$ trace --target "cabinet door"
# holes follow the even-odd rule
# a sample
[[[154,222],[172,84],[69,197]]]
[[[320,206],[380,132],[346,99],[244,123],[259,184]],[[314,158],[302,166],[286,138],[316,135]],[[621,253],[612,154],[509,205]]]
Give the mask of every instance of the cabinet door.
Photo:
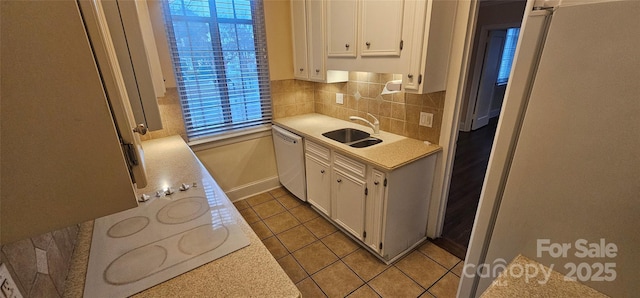
[[[311,0],[307,2],[307,8],[308,50],[309,60],[308,58],[309,78],[313,80],[320,81],[325,80],[325,58],[324,42],[325,38],[324,25],[324,20],[325,16],[324,9],[324,1],[318,0]]]
[[[403,76],[403,88],[412,93],[430,93],[445,90],[448,72],[448,64],[452,46],[453,32],[458,1],[407,1],[404,6],[415,6],[414,15],[406,23],[413,23],[413,28],[425,28],[421,30],[414,30],[411,34],[413,41],[405,51],[409,52],[409,62],[407,71]]]
[[[291,13],[292,23],[293,45],[294,67],[294,77],[301,79],[308,79],[308,69],[307,64],[308,58],[307,54],[308,50],[307,45],[307,34],[306,5],[305,0],[291,0]]]
[[[307,154],[305,159],[306,163],[307,193],[307,201],[329,217],[331,204],[330,200],[331,196],[330,187],[331,189],[330,172],[330,168],[328,164],[308,154]]]
[[[334,169],[333,174],[333,179],[334,198],[333,205],[335,206],[332,213],[334,221],[340,225],[356,237],[361,240],[363,239],[365,212],[365,191],[366,185],[364,181],[353,177],[339,170]]]
[[[365,229],[367,232],[367,236],[365,239],[365,243],[372,249],[377,252],[381,251],[382,231],[384,214],[383,210],[386,197],[386,183],[385,174],[377,170],[373,169],[370,176],[370,187],[366,205],[366,224]]]
[[[327,35],[328,50],[327,55],[330,57],[356,57],[357,19],[358,21],[357,0],[328,0],[326,4],[327,6]]]
[[[361,51],[361,56],[400,56],[402,35],[404,4],[404,0],[384,0],[380,1],[362,1],[362,28]]]
[[[122,150],[94,53],[99,44],[95,38],[90,45],[87,34],[83,16],[87,18],[93,14],[85,10],[81,16],[77,1],[3,1],[1,13],[3,41],[0,60],[10,62],[2,64],[1,152],[1,218],[2,236],[0,243],[5,244],[135,207],[137,203],[126,160]]]

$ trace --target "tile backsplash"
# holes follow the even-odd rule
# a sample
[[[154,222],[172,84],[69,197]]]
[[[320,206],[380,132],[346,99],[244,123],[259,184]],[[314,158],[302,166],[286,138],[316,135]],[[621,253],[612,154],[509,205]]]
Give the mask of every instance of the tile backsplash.
[[[349,82],[327,84],[293,80],[271,81],[273,102],[272,100],[275,119],[313,112],[348,121],[349,116],[367,117],[366,113],[370,113],[380,120],[380,129],[415,139],[424,140],[438,145],[442,121],[445,95],[445,91],[426,94],[413,94],[401,92],[384,95],[380,95],[386,82],[396,79],[401,79],[400,75],[359,72],[349,72]],[[420,112],[433,113],[432,127],[419,126]],[[344,93],[344,104],[337,104],[335,99],[337,93]],[[313,109],[307,105],[313,97]]]
[[[310,113],[318,113],[345,120],[350,116],[359,116],[365,118],[369,112],[380,120],[380,129],[386,131],[412,138],[427,141],[438,145],[441,127],[445,95],[445,91],[426,94],[413,94],[401,92],[392,94],[380,95],[386,82],[396,79],[401,79],[401,75],[358,72],[349,72],[349,82],[327,84],[304,81],[294,79],[271,81],[272,114],[275,119]],[[142,141],[177,134],[182,136],[186,141],[186,133],[182,116],[179,96],[176,88],[168,88],[165,97],[157,98],[164,128],[141,137]],[[419,126],[420,112],[433,113],[432,127]],[[336,93],[344,93],[344,104],[336,104]]]
[[[18,288],[24,297],[59,297],[63,296],[65,284],[79,229],[77,224],[69,227],[0,246],[0,262],[5,264]]]
[[[281,80],[277,81],[271,81],[272,112],[275,119],[310,113],[314,113],[314,95],[315,83],[306,81],[294,80]]]
[[[144,136],[140,136],[141,140],[147,140],[165,137],[173,135],[180,135],[185,141],[187,140],[186,131],[183,119],[180,103],[180,99],[178,93],[177,88],[167,88],[166,91],[165,96],[158,98],[159,109],[163,127],[161,130],[151,131]]]

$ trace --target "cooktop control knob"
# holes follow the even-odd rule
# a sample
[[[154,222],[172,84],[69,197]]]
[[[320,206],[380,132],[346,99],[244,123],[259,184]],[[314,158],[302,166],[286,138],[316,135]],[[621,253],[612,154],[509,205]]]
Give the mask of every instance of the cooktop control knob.
[[[173,195],[171,194],[175,193],[174,189],[170,187],[169,186],[166,190],[165,188],[165,194],[168,195]]]
[[[191,186],[191,185],[184,183],[182,183],[179,189],[181,190],[179,191],[184,191],[188,190]]]
[[[146,194],[142,194],[138,199],[139,202],[145,202],[149,200],[150,198],[150,196]]]

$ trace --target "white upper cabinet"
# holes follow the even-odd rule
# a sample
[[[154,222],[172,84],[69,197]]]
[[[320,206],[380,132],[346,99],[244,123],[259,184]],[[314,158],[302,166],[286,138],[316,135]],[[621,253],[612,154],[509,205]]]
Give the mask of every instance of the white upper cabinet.
[[[327,10],[328,51],[327,53],[328,57],[356,57],[357,41],[358,0],[326,0]]]
[[[328,69],[385,73],[403,73],[406,68],[406,60],[403,48],[409,38],[410,29],[413,22],[411,18],[413,13],[408,7],[417,1],[393,0],[353,0],[348,2],[343,0],[327,0],[328,7],[327,12],[328,40],[335,45],[330,44],[327,65]]]
[[[415,30],[412,35],[412,41],[407,50],[409,54],[407,66],[403,74],[403,88],[410,93],[427,93],[445,90],[448,71],[448,66],[451,48],[457,1],[426,1],[424,2],[415,2],[415,6],[412,26]]]
[[[292,30],[294,42],[293,44],[294,50],[293,49],[294,66],[294,77],[301,79],[308,79],[308,68],[307,64],[308,60],[307,56],[308,48],[306,18],[306,0],[291,0],[292,24]]]
[[[325,17],[323,1],[319,0],[312,0],[307,2],[307,28],[308,34],[307,38],[308,46],[309,78],[315,81],[321,81],[325,80],[326,69],[325,68],[325,62],[326,58],[324,49],[325,45],[325,41],[324,19]]]
[[[294,77],[297,79],[331,83],[336,82],[343,82],[348,80],[348,71],[327,71],[326,64],[326,59],[327,55],[325,50],[326,44],[325,22],[326,18],[325,11],[325,0],[291,0],[291,8],[293,43],[294,65]]]
[[[361,56],[386,56],[399,57],[400,55],[402,40],[404,1],[400,0],[394,1],[362,1],[362,13],[361,17],[362,29],[362,37],[360,42]]]
[[[331,70],[340,70],[403,74],[403,90],[410,93],[425,93],[441,91],[445,89],[457,5],[457,1],[410,0],[327,0],[327,38],[329,43],[326,67]]]

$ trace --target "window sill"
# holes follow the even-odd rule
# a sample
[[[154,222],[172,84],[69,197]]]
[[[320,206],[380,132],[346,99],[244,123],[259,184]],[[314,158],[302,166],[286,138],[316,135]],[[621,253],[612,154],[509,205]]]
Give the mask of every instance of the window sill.
[[[190,142],[188,142],[189,147],[195,152],[201,151],[218,147],[229,145],[272,135],[271,130],[271,124],[258,127],[219,135]]]

